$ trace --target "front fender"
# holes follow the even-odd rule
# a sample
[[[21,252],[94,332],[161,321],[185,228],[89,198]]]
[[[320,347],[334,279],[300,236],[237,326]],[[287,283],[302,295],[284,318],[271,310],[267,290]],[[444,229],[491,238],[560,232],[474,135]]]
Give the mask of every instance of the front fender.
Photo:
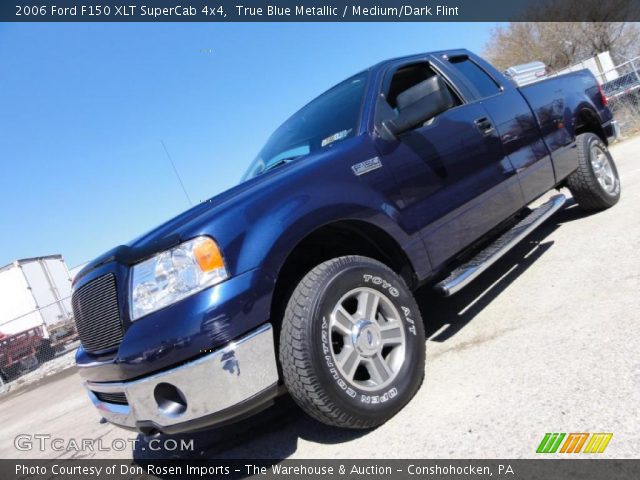
[[[288,195],[286,200],[265,215],[261,215],[259,219],[246,231],[239,257],[238,269],[262,268],[266,277],[275,279],[282,265],[293,250],[301,241],[318,229],[329,224],[346,220],[358,220],[372,225],[384,231],[401,246],[410,244],[412,240],[409,235],[400,228],[397,219],[398,212],[392,204],[381,197],[378,193],[352,184],[333,183],[329,191],[316,187]]]

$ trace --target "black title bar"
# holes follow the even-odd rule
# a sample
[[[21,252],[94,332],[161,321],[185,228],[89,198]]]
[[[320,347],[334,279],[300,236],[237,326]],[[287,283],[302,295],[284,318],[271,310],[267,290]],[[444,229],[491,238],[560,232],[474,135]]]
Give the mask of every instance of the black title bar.
[[[64,459],[54,460],[0,460],[0,476],[3,480],[28,478],[34,480],[76,479],[97,480],[101,479],[120,480],[151,478],[159,478],[169,480],[199,480],[207,478],[216,478],[222,480],[238,480],[248,478],[263,480],[285,479],[324,480],[406,480],[463,478],[471,480],[490,477],[514,480],[572,478],[584,480],[626,480],[640,478],[640,460],[582,459],[564,459],[551,458],[532,460],[465,460],[427,459],[405,460],[225,460],[162,460],[152,461]]]
[[[640,0],[427,0],[234,0],[148,0],[92,1],[72,0],[3,0],[0,4],[0,21],[5,22],[370,22],[374,21],[395,22],[399,21],[420,22],[482,21],[640,21]]]

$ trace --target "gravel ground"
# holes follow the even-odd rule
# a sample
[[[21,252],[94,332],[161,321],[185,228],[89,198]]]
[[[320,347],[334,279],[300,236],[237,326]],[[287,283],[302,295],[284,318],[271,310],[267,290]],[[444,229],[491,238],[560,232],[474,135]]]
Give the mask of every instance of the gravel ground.
[[[329,428],[308,418],[286,400],[248,421],[220,429],[193,435],[195,451],[182,456],[205,458],[258,458],[263,457],[340,458],[532,458],[545,432],[614,432],[603,458],[638,458],[640,451],[640,336],[635,334],[640,308],[640,216],[637,209],[640,204],[640,138],[634,138],[612,148],[622,177],[622,200],[614,209],[586,216],[571,202],[469,287],[451,299],[443,299],[426,289],[416,293],[428,330],[426,382],[411,403],[393,419],[378,429],[352,432]],[[31,457],[136,458],[179,456],[170,451],[151,452],[148,444],[139,436],[136,448],[121,452],[109,449],[114,439],[137,439],[136,434],[99,423],[99,416],[90,404],[73,369],[44,379],[36,388],[26,388],[0,399],[0,454],[2,458]],[[14,446],[14,436],[26,433],[50,434],[55,437],[100,439],[107,452],[18,451]]]

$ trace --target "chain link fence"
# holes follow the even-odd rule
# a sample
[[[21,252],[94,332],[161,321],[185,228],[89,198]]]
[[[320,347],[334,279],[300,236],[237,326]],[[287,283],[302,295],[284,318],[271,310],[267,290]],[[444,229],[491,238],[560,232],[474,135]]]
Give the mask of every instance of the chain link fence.
[[[0,323],[0,394],[9,392],[17,387],[36,382],[48,376],[74,366],[75,352],[79,345],[79,341],[70,303],[70,296],[60,300]]]
[[[598,77],[607,98],[611,109],[620,126],[621,132],[623,136],[629,136],[640,133],[640,56],[614,67],[615,73],[612,71],[605,72]]]

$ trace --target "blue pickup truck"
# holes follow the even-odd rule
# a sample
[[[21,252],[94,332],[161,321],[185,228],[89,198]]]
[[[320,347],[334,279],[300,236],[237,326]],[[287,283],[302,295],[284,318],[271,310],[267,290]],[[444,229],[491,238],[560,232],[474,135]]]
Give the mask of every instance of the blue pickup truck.
[[[327,424],[349,428],[368,428],[384,423],[410,401],[424,380],[426,312],[419,311],[411,291],[428,284],[447,297],[462,289],[564,204],[565,196],[558,194],[536,208],[527,207],[548,191],[566,186],[579,206],[589,211],[611,208],[620,198],[620,179],[607,146],[615,134],[615,124],[603,93],[592,74],[584,70],[518,88],[488,63],[467,50],[449,50],[386,60],[341,82],[298,110],[272,134],[238,185],[186,211],[126,245],[118,246],[88,264],[75,279],[72,304],[82,345],[77,352],[77,365],[93,404],[108,422],[146,434],[186,432],[221,425],[255,413],[271,404],[276,396],[288,393],[306,413]]]

